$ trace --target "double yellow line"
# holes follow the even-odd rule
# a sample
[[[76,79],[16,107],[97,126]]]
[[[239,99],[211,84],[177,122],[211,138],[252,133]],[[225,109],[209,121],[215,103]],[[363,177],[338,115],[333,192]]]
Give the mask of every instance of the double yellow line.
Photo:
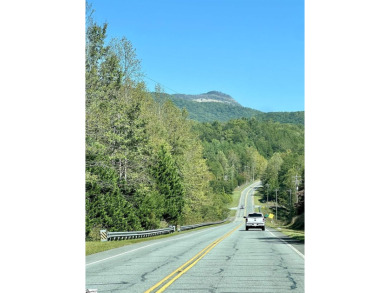
[[[241,226],[241,223],[232,230],[220,238],[210,244],[196,255],[184,264],[156,284],[145,292],[146,293],[154,292],[159,293],[165,291],[171,284],[185,273],[190,269],[201,259],[207,254],[218,244],[222,241],[229,236]]]
[[[248,194],[250,190],[250,188],[248,188],[248,189],[244,197],[245,197],[245,212],[244,216],[248,215],[247,214],[247,200]]]

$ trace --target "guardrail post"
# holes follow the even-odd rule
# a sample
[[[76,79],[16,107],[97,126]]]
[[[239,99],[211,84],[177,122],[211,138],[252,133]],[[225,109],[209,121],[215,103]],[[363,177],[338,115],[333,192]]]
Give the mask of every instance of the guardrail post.
[[[100,235],[101,241],[107,241],[107,230],[100,230]]]

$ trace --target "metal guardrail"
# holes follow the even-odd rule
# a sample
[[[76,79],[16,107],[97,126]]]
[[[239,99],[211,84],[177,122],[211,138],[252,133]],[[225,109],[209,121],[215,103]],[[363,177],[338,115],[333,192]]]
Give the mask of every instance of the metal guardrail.
[[[169,228],[141,231],[118,232],[107,232],[107,230],[100,230],[101,241],[123,240],[130,239],[143,238],[155,236],[159,235],[172,233],[176,230],[175,226],[170,226]],[[181,231],[193,229],[200,227],[212,225],[221,224],[228,220],[223,220],[225,221],[211,222],[198,224],[182,226],[178,226],[177,231]]]
[[[153,230],[140,231],[118,232],[108,232],[105,230],[101,230],[100,233],[101,237],[101,241],[123,240],[130,239],[143,238],[155,236],[159,235],[172,233],[175,232],[175,226],[171,226],[168,228],[159,229]]]
[[[193,229],[200,227],[212,225],[219,224],[221,224],[227,221],[225,219],[224,221],[214,222],[203,223],[199,224],[183,226],[178,227],[178,231],[182,231],[186,230]]]

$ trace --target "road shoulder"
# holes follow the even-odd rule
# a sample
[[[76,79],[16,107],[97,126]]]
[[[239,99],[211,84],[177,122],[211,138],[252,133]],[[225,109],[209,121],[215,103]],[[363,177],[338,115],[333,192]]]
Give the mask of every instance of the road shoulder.
[[[283,241],[292,246],[297,250],[303,255],[304,255],[305,247],[304,241],[298,240],[290,237],[284,234],[276,229],[269,227],[266,226],[266,231],[267,231],[271,232],[274,236],[278,238],[283,242]]]

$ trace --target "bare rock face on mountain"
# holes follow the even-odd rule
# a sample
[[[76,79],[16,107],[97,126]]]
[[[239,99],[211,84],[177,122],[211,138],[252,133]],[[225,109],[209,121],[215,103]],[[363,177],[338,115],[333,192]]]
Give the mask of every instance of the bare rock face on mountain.
[[[241,106],[238,102],[234,100],[231,96],[217,91],[211,91],[209,92],[197,95],[176,94],[173,95],[173,96],[184,99],[196,102],[211,102],[222,103],[237,106]]]

